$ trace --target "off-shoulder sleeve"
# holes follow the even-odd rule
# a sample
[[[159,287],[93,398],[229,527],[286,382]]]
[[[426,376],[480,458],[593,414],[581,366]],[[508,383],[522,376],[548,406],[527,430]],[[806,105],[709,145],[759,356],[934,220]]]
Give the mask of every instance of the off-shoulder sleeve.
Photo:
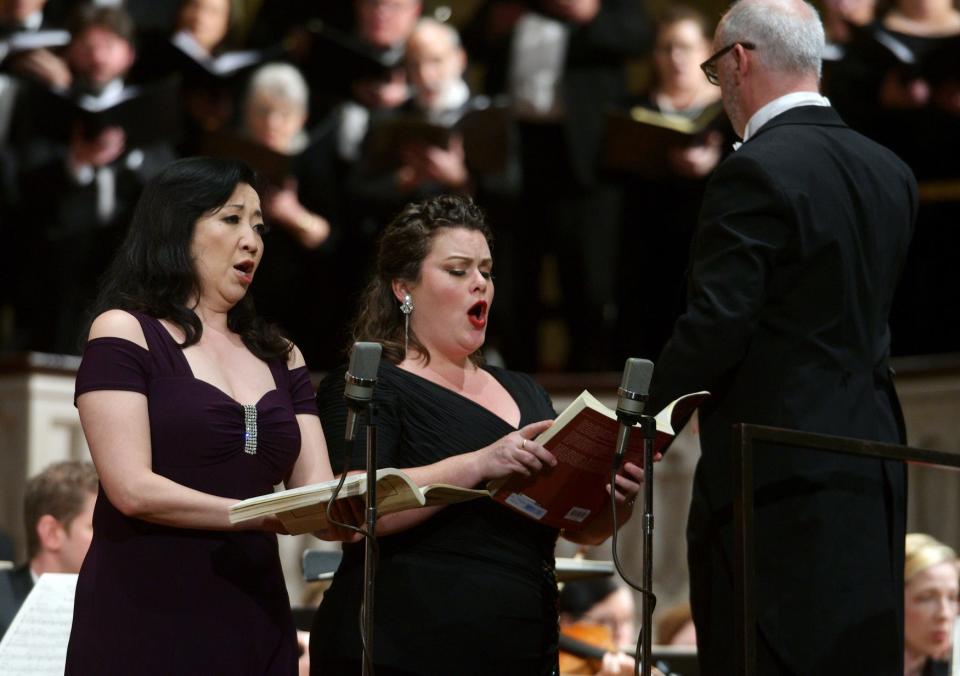
[[[307,366],[302,366],[289,370],[289,390],[293,408],[295,414],[304,414],[319,415],[315,399],[314,391]]]
[[[147,395],[150,365],[149,352],[144,348],[126,339],[115,337],[95,338],[87,342],[77,374],[74,401],[83,393],[99,390],[117,390],[138,392]]]

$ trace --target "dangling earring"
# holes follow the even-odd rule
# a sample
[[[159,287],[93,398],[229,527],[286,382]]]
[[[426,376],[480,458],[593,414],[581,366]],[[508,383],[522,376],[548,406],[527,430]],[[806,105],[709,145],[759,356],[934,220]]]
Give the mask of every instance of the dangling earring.
[[[405,328],[405,357],[408,350],[409,338],[409,330],[410,316],[414,309],[414,306],[412,298],[410,294],[406,293],[400,306],[400,310],[404,314]]]

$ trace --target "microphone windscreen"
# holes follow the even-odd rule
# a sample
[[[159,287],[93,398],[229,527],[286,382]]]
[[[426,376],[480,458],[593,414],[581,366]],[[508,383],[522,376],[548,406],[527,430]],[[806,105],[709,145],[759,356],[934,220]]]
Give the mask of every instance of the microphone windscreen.
[[[345,396],[349,399],[368,401],[372,398],[372,381],[376,380],[383,346],[375,342],[356,342],[352,349],[346,379]]]
[[[617,412],[629,415],[642,415],[648,394],[654,368],[653,363],[649,360],[637,358],[628,358],[626,362],[622,377],[618,399]]]

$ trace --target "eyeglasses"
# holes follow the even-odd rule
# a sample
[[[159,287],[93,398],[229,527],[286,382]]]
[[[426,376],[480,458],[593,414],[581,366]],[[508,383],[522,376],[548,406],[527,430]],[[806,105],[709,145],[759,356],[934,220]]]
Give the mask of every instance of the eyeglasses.
[[[717,61],[738,45],[747,50],[752,50],[756,49],[756,45],[749,42],[734,42],[716,52],[708,59],[701,64],[700,67],[709,82],[714,85],[720,85],[717,68]]]

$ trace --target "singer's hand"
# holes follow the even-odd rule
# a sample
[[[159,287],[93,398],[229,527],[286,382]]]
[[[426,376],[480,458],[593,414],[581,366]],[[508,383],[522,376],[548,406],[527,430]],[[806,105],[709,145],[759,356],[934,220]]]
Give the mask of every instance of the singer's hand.
[[[335,500],[330,510],[335,520],[349,525],[360,526],[365,522],[365,507],[364,498],[357,496]],[[356,542],[362,539],[362,535],[352,530],[328,522],[327,528],[313,532],[314,536],[320,539],[330,541]]]
[[[480,464],[480,473],[483,480],[497,479],[516,473],[528,476],[541,471],[545,467],[554,467],[557,463],[556,459],[546,448],[532,440],[552,425],[552,419],[530,424],[501,438],[496,442],[475,452],[476,459]]]
[[[615,477],[616,488],[615,499],[618,505],[627,507],[631,507],[639,494],[644,478],[644,470],[639,466],[631,462],[626,462],[617,473]],[[607,491],[609,495],[611,487],[607,483]]]

